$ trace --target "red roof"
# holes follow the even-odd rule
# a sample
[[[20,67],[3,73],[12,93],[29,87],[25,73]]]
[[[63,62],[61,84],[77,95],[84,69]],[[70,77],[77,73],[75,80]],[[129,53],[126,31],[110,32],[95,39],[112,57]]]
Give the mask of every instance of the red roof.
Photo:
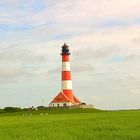
[[[64,94],[61,92],[52,100],[51,104],[52,103],[65,102],[70,102],[74,104],[81,103],[75,96],[73,96],[73,100],[69,98]]]
[[[74,96],[73,95],[75,103],[81,103],[81,101]]]

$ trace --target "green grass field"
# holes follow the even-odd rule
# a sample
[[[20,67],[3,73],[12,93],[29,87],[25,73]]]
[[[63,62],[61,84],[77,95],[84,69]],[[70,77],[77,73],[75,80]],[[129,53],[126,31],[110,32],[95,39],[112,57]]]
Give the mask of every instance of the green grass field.
[[[124,111],[103,111],[91,109],[80,109],[76,110],[57,110],[37,111],[27,112],[27,111],[15,113],[11,113],[7,114],[5,113],[0,115],[0,140],[140,140],[140,110]],[[49,115],[39,115],[42,113],[46,114],[47,111]],[[32,116],[26,115],[32,113]]]

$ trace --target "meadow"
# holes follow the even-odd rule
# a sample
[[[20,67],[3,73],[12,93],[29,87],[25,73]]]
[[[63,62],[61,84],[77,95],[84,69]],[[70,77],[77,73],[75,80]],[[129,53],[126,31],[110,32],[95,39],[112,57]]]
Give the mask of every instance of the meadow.
[[[14,113],[4,113],[0,114],[0,140],[140,140],[140,110],[120,111],[104,111],[93,109],[78,109],[74,110],[51,110],[33,111],[31,112],[25,111]]]

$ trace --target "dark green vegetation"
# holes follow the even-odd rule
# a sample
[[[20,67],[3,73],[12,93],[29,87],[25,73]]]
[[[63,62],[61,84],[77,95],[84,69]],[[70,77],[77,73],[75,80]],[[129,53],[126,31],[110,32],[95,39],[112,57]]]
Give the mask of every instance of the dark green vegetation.
[[[8,107],[8,108],[7,110],[7,106],[5,109],[0,112],[0,116],[2,115],[6,116],[4,115],[8,116],[6,115],[13,115],[11,116],[16,115],[31,115],[29,114],[35,115],[39,115],[43,113],[44,114],[48,113],[49,115],[52,114],[70,114],[77,113],[75,114],[80,113],[99,113],[104,112],[106,111],[95,109],[60,109],[56,108],[49,110],[51,109],[42,109],[38,110],[32,109],[34,110],[24,109],[22,110],[18,108],[14,108]],[[10,108],[12,109],[9,109]]]
[[[12,113],[1,113],[0,118],[0,140],[140,140],[140,110],[124,111],[103,111],[92,109],[77,109],[75,110],[51,110],[27,111],[23,111]],[[26,114],[32,114],[31,116]]]

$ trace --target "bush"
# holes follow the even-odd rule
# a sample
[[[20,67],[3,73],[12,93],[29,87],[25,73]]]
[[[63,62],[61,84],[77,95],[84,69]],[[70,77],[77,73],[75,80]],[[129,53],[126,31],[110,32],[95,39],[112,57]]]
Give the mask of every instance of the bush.
[[[2,111],[4,110],[0,109],[0,114],[4,112]]]
[[[40,110],[46,110],[48,108],[44,106],[38,106],[37,109]]]
[[[29,108],[24,108],[21,110],[25,111],[29,111]]]
[[[17,107],[5,107],[4,110],[6,112],[17,112],[23,110],[21,108]]]

